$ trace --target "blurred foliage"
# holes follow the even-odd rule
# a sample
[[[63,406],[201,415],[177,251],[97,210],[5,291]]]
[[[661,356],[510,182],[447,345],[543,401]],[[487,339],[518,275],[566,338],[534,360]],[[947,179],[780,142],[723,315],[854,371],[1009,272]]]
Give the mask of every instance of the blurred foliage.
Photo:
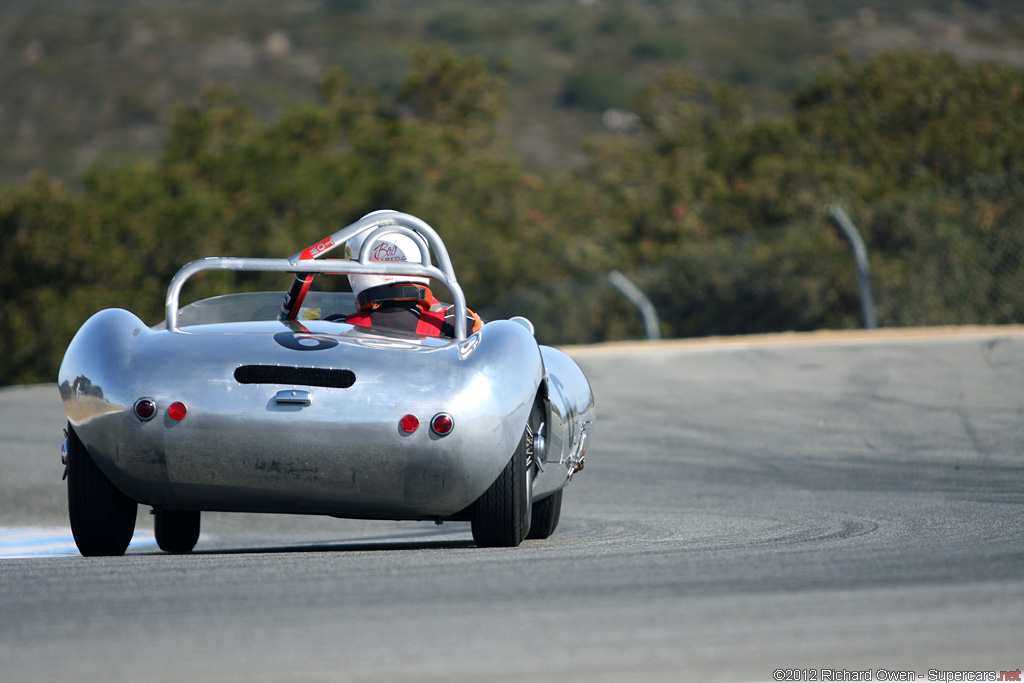
[[[598,112],[602,112],[609,109],[623,106],[630,92],[630,82],[627,76],[620,71],[609,67],[584,66],[573,71],[567,75],[563,89],[561,100],[563,104]]]
[[[967,64],[945,53],[885,53],[862,62],[843,56],[793,95],[789,111],[772,116],[754,116],[751,92],[735,82],[709,79],[679,67],[660,70],[636,86],[625,106],[637,117],[637,129],[592,142],[580,167],[561,172],[533,170],[511,151],[499,131],[508,111],[506,65],[441,47],[415,50],[403,80],[390,90],[353,78],[342,69],[327,70],[318,83],[319,101],[298,102],[267,121],[235,89],[214,85],[175,110],[158,160],[94,166],[77,189],[39,172],[27,184],[0,192],[0,354],[0,384],[52,381],[67,341],[86,318],[100,308],[127,307],[151,325],[161,320],[166,284],[183,263],[207,255],[285,257],[374,209],[393,208],[421,216],[445,238],[470,305],[486,317],[525,314],[546,343],[591,342],[642,336],[640,317],[605,280],[609,269],[623,270],[654,300],[666,337],[858,327],[860,312],[850,248],[825,218],[824,205],[839,202],[860,227],[869,250],[881,325],[1020,322],[1024,311],[1022,248],[1024,240],[1024,74],[993,62]],[[238,289],[285,289],[287,277],[229,274],[191,282],[186,300]],[[642,24],[627,24],[620,31],[631,35]],[[615,21],[604,28],[619,36]]]
[[[493,0],[484,4],[475,0],[307,0],[298,4],[265,0],[46,0],[4,0],[0,5],[0,187],[24,183],[30,170],[43,170],[76,188],[88,168],[156,157],[162,151],[177,102],[194,102],[210,83],[228,83],[261,121],[276,120],[297,100],[313,101],[323,73],[340,67],[391,96],[404,82],[409,49],[414,45],[447,46],[492,65],[507,60],[509,117],[500,122],[497,133],[532,169],[569,170],[584,159],[576,150],[582,136],[606,140],[614,134],[602,128],[599,109],[615,106],[659,70],[680,65],[699,77],[745,86],[756,117],[788,112],[790,93],[819,77],[837,47],[848,51],[859,61],[892,47],[946,50],[971,63],[989,59],[1024,66],[1024,4],[1017,0],[729,0]]]

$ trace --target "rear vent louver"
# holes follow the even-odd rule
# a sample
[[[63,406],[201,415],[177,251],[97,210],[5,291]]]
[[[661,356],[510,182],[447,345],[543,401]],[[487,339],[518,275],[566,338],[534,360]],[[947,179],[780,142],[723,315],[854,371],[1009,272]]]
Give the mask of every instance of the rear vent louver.
[[[235,379],[242,384],[278,384],[314,386],[337,388],[349,388],[356,382],[355,374],[351,370],[343,369],[333,369],[288,367],[264,365],[245,365],[237,368],[234,373]]]

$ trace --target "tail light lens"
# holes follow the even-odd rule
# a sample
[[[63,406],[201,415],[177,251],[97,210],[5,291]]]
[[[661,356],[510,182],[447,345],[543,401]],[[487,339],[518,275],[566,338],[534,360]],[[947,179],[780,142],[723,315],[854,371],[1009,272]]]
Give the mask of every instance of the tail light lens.
[[[431,423],[431,428],[434,433],[440,436],[448,435],[454,428],[454,422],[452,417],[446,413],[439,413],[432,418]]]
[[[138,419],[143,421],[147,421],[151,419],[156,415],[157,409],[155,402],[149,398],[140,398],[134,405],[134,412]]]

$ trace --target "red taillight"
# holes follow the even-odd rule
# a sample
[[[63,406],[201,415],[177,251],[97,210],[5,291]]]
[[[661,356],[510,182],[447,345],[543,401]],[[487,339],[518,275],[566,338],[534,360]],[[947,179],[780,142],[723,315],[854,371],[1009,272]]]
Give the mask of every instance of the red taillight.
[[[431,428],[436,435],[443,436],[451,432],[454,426],[454,422],[452,417],[446,413],[439,413],[432,418],[431,423]]]
[[[186,416],[187,410],[185,405],[181,402],[173,402],[168,408],[168,414],[173,420],[178,421],[182,420]]]
[[[134,411],[136,415],[140,420],[145,421],[152,419],[155,415],[157,410],[155,402],[149,398],[141,398],[134,404]]]
[[[410,434],[416,431],[419,425],[419,420],[414,415],[408,414],[401,418],[400,423],[400,428],[405,434]]]

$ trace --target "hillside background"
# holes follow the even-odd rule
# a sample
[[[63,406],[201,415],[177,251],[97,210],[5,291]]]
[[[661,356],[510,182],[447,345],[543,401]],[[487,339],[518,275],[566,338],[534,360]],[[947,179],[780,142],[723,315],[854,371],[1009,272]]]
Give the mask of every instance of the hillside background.
[[[1024,4],[1013,0],[563,0],[478,2],[474,0],[313,0],[283,3],[270,0],[149,0],[143,3],[120,0],[4,0],[0,12],[0,187],[24,182],[29,170],[40,169],[76,184],[90,166],[159,155],[176,103],[193,102],[209,82],[230,84],[259,117],[273,120],[298,100],[316,100],[318,82],[326,68],[341,66],[360,79],[394,92],[404,79],[412,45],[452,45],[461,55],[482,57],[507,69],[508,109],[500,131],[514,153],[540,168],[561,168],[582,162],[580,143],[587,137],[608,135],[600,115],[607,109],[624,107],[631,92],[664,68],[683,65],[694,75],[739,84],[751,95],[756,116],[787,111],[793,90],[818,76],[841,48],[858,60],[887,49],[947,50],[970,63],[990,59],[1024,69]]]
[[[881,325],[1021,322],[1024,147],[1024,6],[1014,0],[812,1],[697,0],[509,2],[325,0],[321,2],[5,0],[0,7],[0,324],[8,333],[0,343],[0,383],[53,380],[63,349],[81,322],[98,309],[121,305],[157,323],[167,280],[183,262],[206,255],[285,256],[370,210],[389,207],[421,215],[447,238],[472,306],[487,315],[527,314],[545,342],[569,343],[640,337],[644,330],[634,310],[607,283],[608,270],[622,269],[655,300],[665,337],[856,326],[862,324],[850,249],[825,217],[825,204],[841,204],[865,235]],[[196,296],[236,288],[278,287],[276,282],[235,280],[202,284]]]

